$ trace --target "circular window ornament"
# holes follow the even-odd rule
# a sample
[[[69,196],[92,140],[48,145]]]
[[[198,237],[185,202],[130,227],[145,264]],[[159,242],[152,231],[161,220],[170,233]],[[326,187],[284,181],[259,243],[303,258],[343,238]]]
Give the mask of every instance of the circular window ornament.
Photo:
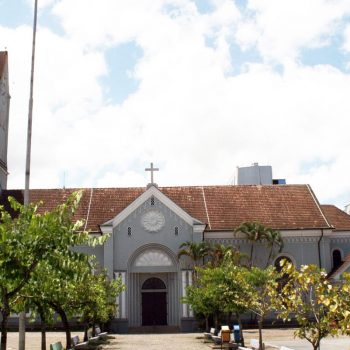
[[[160,231],[163,227],[165,223],[165,218],[163,214],[161,212],[152,210],[146,213],[142,216],[141,221],[142,225],[146,231],[151,232],[156,232]]]

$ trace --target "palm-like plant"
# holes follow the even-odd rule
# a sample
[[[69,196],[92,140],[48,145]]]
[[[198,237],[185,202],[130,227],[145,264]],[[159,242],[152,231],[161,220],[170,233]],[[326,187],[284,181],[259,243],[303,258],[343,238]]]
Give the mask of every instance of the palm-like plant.
[[[225,261],[229,261],[235,265],[240,265],[241,261],[241,260],[244,256],[244,254],[240,253],[238,249],[236,247],[232,246],[227,246],[223,244],[218,243],[213,246],[210,246],[209,255],[211,258],[211,262],[212,267],[218,267],[222,265]]]
[[[274,254],[275,248],[275,247],[278,248],[278,252],[279,252],[283,249],[284,243],[280,232],[276,230],[269,228],[266,229],[265,237],[267,244],[270,249],[269,254],[266,265],[266,267],[269,265]]]
[[[203,263],[203,259],[204,257],[209,255],[209,251],[210,249],[207,243],[205,242],[198,242],[186,241],[180,245],[178,255],[178,259],[182,256],[188,256],[191,260],[192,261],[194,266],[197,266]]]
[[[283,244],[282,238],[280,232],[266,227],[258,222],[244,222],[234,231],[237,233],[239,232],[244,234],[250,243],[251,244],[250,253],[250,266],[254,265],[253,264],[254,248],[255,244],[260,243],[267,243],[268,247],[270,248],[268,260],[267,264],[268,264],[273,254],[274,249],[277,245],[281,251]]]
[[[250,266],[254,265],[253,264],[253,261],[254,245],[261,242],[265,239],[266,233],[266,227],[261,224],[257,222],[244,222],[234,231],[237,233],[239,232],[244,234],[250,243],[251,244],[250,253]]]

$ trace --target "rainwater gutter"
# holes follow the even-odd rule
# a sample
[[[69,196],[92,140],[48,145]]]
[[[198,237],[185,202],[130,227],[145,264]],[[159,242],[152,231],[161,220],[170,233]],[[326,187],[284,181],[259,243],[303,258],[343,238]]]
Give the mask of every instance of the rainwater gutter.
[[[322,268],[321,259],[321,251],[320,246],[322,238],[323,240],[324,233],[324,229],[321,229],[321,235],[318,241],[318,251],[319,263],[319,267]]]

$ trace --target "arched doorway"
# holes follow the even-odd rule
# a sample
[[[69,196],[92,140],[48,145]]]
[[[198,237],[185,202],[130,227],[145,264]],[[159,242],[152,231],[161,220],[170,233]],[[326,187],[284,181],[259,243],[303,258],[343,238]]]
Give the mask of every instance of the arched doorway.
[[[166,284],[159,278],[153,277],[149,278],[143,283],[141,291],[142,295],[142,325],[144,326],[167,325],[167,297]]]
[[[333,265],[333,269],[337,269],[342,263],[342,258],[341,251],[339,249],[335,249],[332,254]]]

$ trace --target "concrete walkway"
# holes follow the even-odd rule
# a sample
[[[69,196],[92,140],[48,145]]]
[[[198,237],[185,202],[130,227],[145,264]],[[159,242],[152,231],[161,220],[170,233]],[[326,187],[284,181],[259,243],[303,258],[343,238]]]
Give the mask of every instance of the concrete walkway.
[[[103,349],[116,350],[127,350],[131,349],[136,350],[211,350],[211,344],[203,342],[202,333],[173,333],[171,334],[115,334],[115,339],[111,339],[109,343],[103,346]],[[308,342],[298,339],[294,339],[293,334],[294,331],[290,329],[269,329],[263,331],[263,338],[265,343],[281,346],[283,345],[296,350],[312,350],[311,346]],[[350,337],[340,337],[338,338],[328,338],[324,340],[321,345],[321,350],[350,350]],[[36,332],[28,332],[26,336],[26,350],[36,350],[40,349],[40,333]],[[47,335],[47,348],[49,348],[49,344],[54,342],[61,341],[65,345],[65,334],[62,332],[49,332]],[[8,345],[7,350],[14,350],[18,349],[18,333],[11,331],[8,335]],[[257,330],[245,330],[244,335],[248,346],[250,339],[258,339],[258,334]],[[72,332],[72,335],[78,335],[82,338],[82,332]]]
[[[118,335],[115,343],[104,347],[104,349],[110,349],[127,350],[131,349],[146,350],[208,350],[212,348],[211,343],[204,343],[204,341],[200,334],[196,333],[182,334],[154,334],[122,335]],[[312,350],[311,344],[306,341],[298,339],[294,339],[290,331],[285,329],[283,330],[268,330],[264,337],[264,342],[272,345],[281,346],[283,345],[291,348],[295,350]],[[350,350],[350,337],[340,337],[338,338],[326,338],[321,344],[321,350]],[[246,336],[246,344],[249,345],[250,338],[258,339],[258,332],[252,329]]]

